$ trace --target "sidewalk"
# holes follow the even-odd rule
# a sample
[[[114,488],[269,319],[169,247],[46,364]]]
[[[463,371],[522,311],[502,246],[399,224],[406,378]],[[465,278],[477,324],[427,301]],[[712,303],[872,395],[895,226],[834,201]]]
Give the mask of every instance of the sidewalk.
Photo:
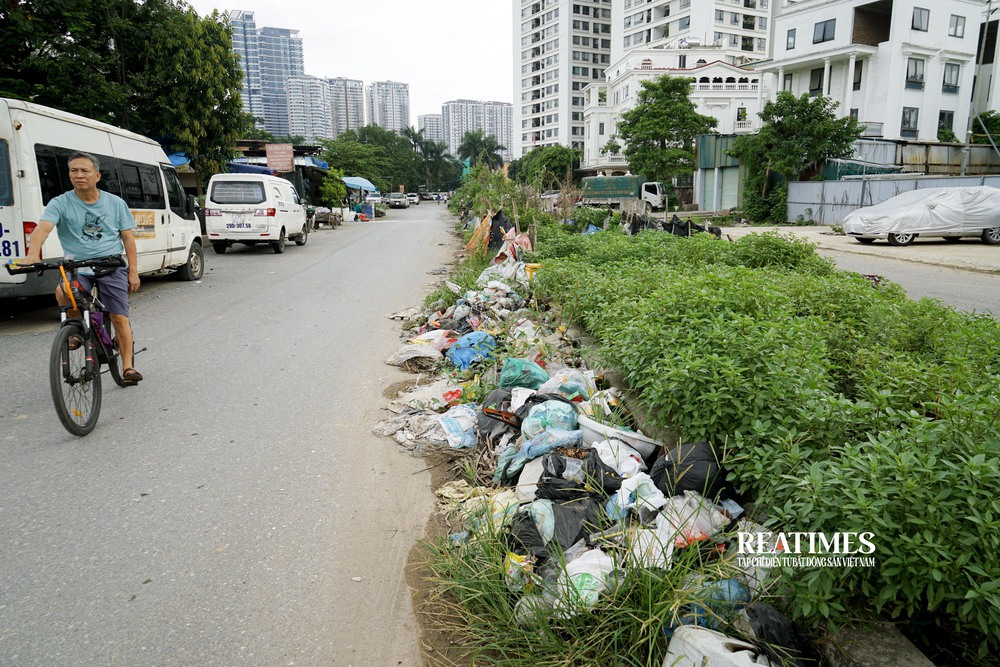
[[[862,244],[850,237],[834,233],[829,226],[740,226],[723,228],[723,237],[735,240],[750,233],[763,233],[776,230],[784,234],[792,234],[809,240],[821,249],[836,252],[871,255],[887,258],[986,273],[1000,273],[1000,246],[983,244],[979,239],[967,238],[954,243],[938,238],[916,239],[912,245],[903,247],[892,246],[882,239],[870,244]]]

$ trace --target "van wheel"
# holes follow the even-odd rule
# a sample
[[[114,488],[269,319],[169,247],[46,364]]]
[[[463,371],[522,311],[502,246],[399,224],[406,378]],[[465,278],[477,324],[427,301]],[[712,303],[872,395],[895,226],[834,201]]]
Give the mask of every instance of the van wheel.
[[[213,241],[212,244],[214,250],[216,254],[223,254],[226,252],[228,245],[225,241]]]
[[[186,281],[194,281],[202,278],[204,269],[204,256],[202,248],[199,243],[193,243],[191,249],[187,263],[178,270],[177,274],[180,279]]]
[[[982,242],[989,245],[995,245],[1000,244],[1000,226],[984,229],[982,233]]]
[[[308,239],[309,229],[308,223],[303,226],[301,234],[295,239],[296,245],[301,246],[306,245]]]
[[[280,234],[279,239],[271,244],[273,252],[276,254],[280,254],[284,252],[287,238],[285,229],[282,227]]]

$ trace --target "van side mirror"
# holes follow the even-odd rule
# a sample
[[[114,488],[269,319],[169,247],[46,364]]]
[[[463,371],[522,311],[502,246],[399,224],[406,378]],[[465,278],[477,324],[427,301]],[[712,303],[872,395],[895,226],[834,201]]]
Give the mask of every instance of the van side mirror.
[[[196,205],[196,199],[194,195],[187,195],[185,202],[185,208],[184,206],[185,217],[190,218],[194,216],[195,209]]]

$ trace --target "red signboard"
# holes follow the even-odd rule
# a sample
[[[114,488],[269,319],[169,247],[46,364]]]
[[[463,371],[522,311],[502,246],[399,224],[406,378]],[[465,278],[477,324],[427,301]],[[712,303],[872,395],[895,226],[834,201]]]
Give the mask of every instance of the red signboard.
[[[274,171],[281,172],[290,172],[294,170],[294,153],[292,144],[267,144],[265,147],[267,163],[268,168]]]

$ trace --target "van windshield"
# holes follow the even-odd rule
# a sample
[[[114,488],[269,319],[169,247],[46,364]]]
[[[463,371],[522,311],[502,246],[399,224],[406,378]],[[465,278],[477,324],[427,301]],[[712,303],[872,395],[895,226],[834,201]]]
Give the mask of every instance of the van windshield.
[[[266,200],[264,182],[254,181],[219,181],[213,184],[209,199],[216,204],[260,204]]]
[[[0,206],[10,206],[14,203],[9,156],[9,148],[6,141],[0,139]]]

